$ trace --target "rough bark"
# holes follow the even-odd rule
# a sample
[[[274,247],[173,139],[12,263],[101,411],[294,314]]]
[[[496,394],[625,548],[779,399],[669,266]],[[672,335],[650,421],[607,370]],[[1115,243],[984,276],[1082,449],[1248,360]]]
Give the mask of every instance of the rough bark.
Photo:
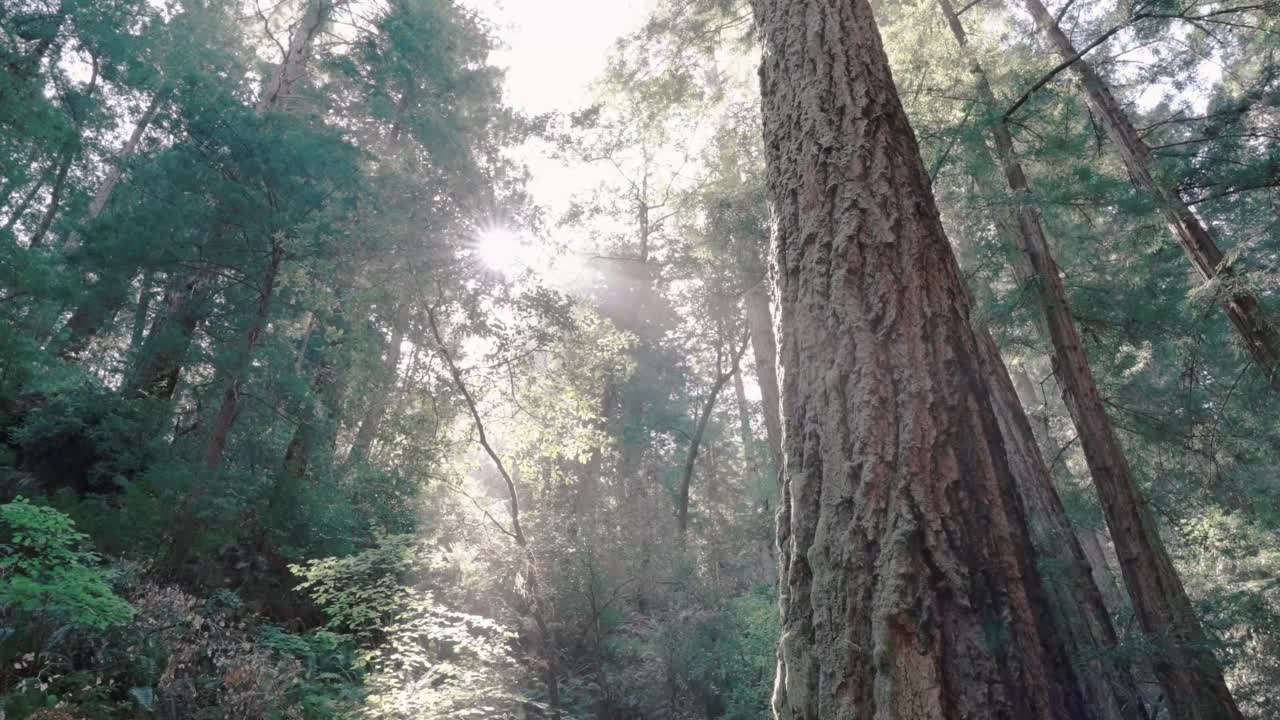
[[[1117,638],[1108,610],[1084,551],[1068,519],[1030,423],[1002,361],[996,343],[986,330],[978,330],[979,355],[990,384],[993,406],[1004,443],[1004,450],[1024,506],[1037,558],[1044,571],[1045,584],[1056,622],[1079,675],[1092,713],[1100,720],[1130,720],[1147,717],[1129,667],[1114,662]]]
[[[773,710],[782,720],[845,718],[1091,718],[1049,609],[970,322],[969,299],[941,224],[914,136],[896,94],[869,4],[864,0],[758,0],[753,4],[764,47],[761,76],[768,187],[774,226],[771,267],[777,299],[783,428],[783,502],[779,512],[782,630]]]
[[[1012,235],[1025,262],[1025,268],[1040,291],[1039,324],[1052,343],[1054,373],[1075,426],[1120,560],[1128,592],[1143,630],[1163,646],[1153,666],[1166,695],[1172,717],[1188,720],[1227,719],[1240,717],[1188,598],[1162,542],[1153,519],[1130,470],[1099,393],[1071,313],[1062,279],[1051,253],[1038,210],[1028,199],[1030,191],[1007,124],[1001,120],[990,127],[996,152],[1016,205],[1017,223]],[[982,67],[974,61],[971,65],[980,99],[993,114],[998,106]],[[965,45],[964,31],[948,0],[938,0],[958,43]]]
[[[1055,51],[1066,61],[1079,80],[1088,103],[1119,153],[1132,178],[1154,198],[1172,234],[1203,281],[1230,282],[1231,269],[1223,265],[1223,254],[1208,229],[1186,203],[1174,185],[1161,177],[1152,152],[1107,84],[1081,55],[1040,0],[1024,0],[1025,6],[1048,38]],[[1244,290],[1226,291],[1221,305],[1245,349],[1264,373],[1273,378],[1280,360],[1280,339],[1264,314],[1256,297]]]
[[[760,387],[767,439],[772,467],[775,472],[781,467],[781,424],[779,386],[776,366],[777,350],[767,291],[762,287],[755,287],[745,295],[745,308],[751,339],[758,383]]]

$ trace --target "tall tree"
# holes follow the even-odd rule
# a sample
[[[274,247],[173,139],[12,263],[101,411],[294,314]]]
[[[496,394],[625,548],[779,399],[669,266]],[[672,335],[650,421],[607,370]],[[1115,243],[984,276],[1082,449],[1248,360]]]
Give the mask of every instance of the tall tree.
[[[763,45],[761,82],[769,196],[774,220],[772,271],[778,307],[784,461],[778,536],[783,567],[782,628],[774,709],[778,718],[812,720],[829,717],[928,718],[969,717],[1082,718],[1090,715],[1048,608],[1022,508],[1005,455],[975,336],[969,325],[969,300],[929,191],[929,179],[895,89],[869,3],[862,0],[760,0],[753,5]]]
[[[1263,373],[1272,378],[1280,365],[1280,340],[1255,295],[1231,282],[1232,270],[1210,231],[1182,197],[1175,183],[1166,178],[1157,164],[1153,153],[1108,84],[1085,58],[1085,53],[1111,34],[1106,34],[1083,51],[1078,50],[1059,25],[1056,17],[1038,0],[1024,0],[1024,5],[1049,40],[1054,50],[1064,60],[1046,79],[1067,66],[1077,76],[1086,99],[1135,182],[1151,195],[1171,232],[1191,263],[1194,271],[1203,281],[1219,283],[1222,309],[1227,315],[1241,343]],[[1009,116],[1023,104],[1020,98],[1004,113]],[[1043,85],[1043,79],[1032,90]]]
[[[1157,527],[1129,467],[1128,460],[1107,415],[1071,311],[1062,277],[1054,260],[1038,209],[1030,201],[1030,186],[1016,151],[1012,134],[981,64],[971,57],[971,71],[975,79],[979,102],[991,116],[990,132],[997,157],[1014,200],[1016,217],[1005,225],[1021,256],[1021,274],[1040,291],[1038,323],[1054,349],[1053,369],[1080,439],[1121,563],[1125,583],[1143,629],[1156,642],[1159,649],[1153,665],[1165,693],[1171,717],[1191,719],[1240,717],[1185,591],[1161,539]],[[957,44],[967,50],[968,40],[959,17],[949,0],[937,0]]]

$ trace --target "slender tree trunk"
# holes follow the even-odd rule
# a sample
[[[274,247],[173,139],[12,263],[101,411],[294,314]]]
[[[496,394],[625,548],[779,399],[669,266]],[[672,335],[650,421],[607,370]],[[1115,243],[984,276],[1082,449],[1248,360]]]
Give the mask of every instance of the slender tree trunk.
[[[204,457],[204,467],[210,471],[215,471],[219,466],[231,428],[239,411],[242,385],[256,349],[269,318],[270,307],[275,285],[283,258],[283,247],[274,242],[270,259],[261,282],[256,309],[244,336],[239,353],[239,369],[231,373],[231,379],[215,419]]]
[[[403,344],[409,324],[409,314],[411,306],[407,297],[402,297],[393,317],[391,337],[385,353],[379,385],[367,408],[347,457],[346,462],[349,467],[354,467],[367,459],[374,440],[380,429],[396,389]]]
[[[268,504],[267,513],[294,543],[300,540],[299,516],[296,511],[311,464],[319,457],[318,453],[325,449],[331,454],[335,447],[347,377],[344,364],[337,355],[342,350],[330,344],[315,371],[311,384],[312,392],[316,399],[316,406],[303,409],[282,461],[282,472],[273,487]],[[325,331],[321,328],[322,339]]]
[[[256,107],[259,113],[289,110],[296,100],[295,91],[296,84],[305,77],[315,38],[328,19],[332,6],[330,0],[308,0],[304,16],[294,29],[285,55],[265,87]]]
[[[736,373],[742,354],[746,351],[747,343],[745,337],[740,350],[730,348],[728,352],[733,353],[728,371],[723,369],[724,351],[717,347],[717,374],[696,422],[686,455],[686,461],[682,472],[676,510],[678,532],[682,542],[687,533],[689,500],[691,483],[705,430],[713,413],[719,394],[727,382]]]
[[[177,514],[177,528],[165,564],[170,570],[177,570],[185,563],[200,527],[195,518],[195,507],[207,492],[209,483],[220,467],[227,441],[241,406],[241,392],[256,349],[269,318],[271,302],[284,253],[282,245],[273,242],[272,252],[260,286],[255,311],[243,337],[236,368],[228,374],[228,382],[213,423],[203,456],[203,471],[185,497]]]
[[[141,279],[138,296],[134,312],[129,348],[131,353],[136,353],[141,349],[146,329],[146,322],[150,311],[152,275],[151,271],[145,271]]]
[[[733,374],[733,380],[739,425],[739,439],[742,446],[742,459],[744,471],[744,475],[750,477],[757,473],[754,449],[754,442],[751,424],[751,414],[746,395],[740,366]]]
[[[64,150],[52,185],[49,204],[30,240],[29,247],[33,249],[41,247],[54,219],[61,207],[61,201],[70,167],[76,155],[75,146],[70,144]]]
[[[92,221],[101,215],[123,175],[125,161],[135,153],[143,135],[158,113],[166,94],[158,91],[153,97],[135,125],[131,134],[110,165],[106,176],[91,200],[86,217],[86,221]],[[80,235],[78,230],[71,233],[64,245],[64,252],[73,252],[80,246]]]
[[[778,306],[784,462],[778,534],[782,566],[782,632],[773,710],[780,720],[998,718],[1074,720],[1091,716],[1050,612],[1013,475],[1008,465],[978,344],[970,325],[969,299],[929,191],[929,179],[895,89],[867,0],[756,0],[754,8],[763,43],[761,77],[768,188],[774,222],[772,264]]]
[[[611,377],[607,377],[601,392],[600,411],[594,425],[602,441],[593,446],[587,461],[581,471],[579,487],[574,500],[575,506],[575,515],[581,523],[590,527],[589,523],[593,523],[600,504],[600,487],[602,476],[604,457],[604,449],[603,440],[608,429],[610,419],[614,411],[616,392],[616,385]]]
[[[1173,183],[1162,178],[1153,154],[1106,83],[1086,60],[1082,59],[1053,16],[1039,0],[1024,0],[1025,6],[1064,61],[1077,58],[1070,66],[1080,80],[1087,101],[1115,146],[1133,179],[1153,196],[1170,230],[1203,281],[1229,281],[1230,267],[1223,267],[1223,255],[1207,228],[1186,203]],[[1264,373],[1273,378],[1280,360],[1280,341],[1255,296],[1244,290],[1232,290],[1226,294],[1222,306],[1243,346]]]
[[[35,184],[31,186],[18,202],[2,229],[3,232],[11,231],[26,213],[39,193],[61,164],[56,162],[45,169],[38,178]]]
[[[1169,703],[1170,715],[1181,720],[1238,719],[1239,714],[1189,600],[1161,540],[1154,521],[1130,471],[1125,454],[1107,416],[1072,316],[1061,277],[1051,253],[1038,210],[1028,200],[1030,191],[1007,125],[1000,121],[991,127],[996,151],[1010,189],[1017,203],[1017,225],[1013,237],[1025,260],[1025,269],[1041,289],[1040,324],[1054,347],[1054,372],[1075,426],[1118,553],[1130,597],[1143,630],[1164,646],[1153,664]],[[999,107],[981,66],[974,61],[970,67],[976,78],[980,100],[994,113]],[[959,44],[966,46],[965,33],[948,0],[938,1]]]
[[[304,15],[294,29],[286,53],[265,86],[256,108],[258,113],[287,110],[294,95],[294,85],[305,76],[313,42],[329,18],[332,7],[330,0],[308,0]],[[65,332],[67,336],[61,343],[57,353],[65,359],[73,359],[82,353],[102,330],[106,320],[114,316],[119,307],[127,301],[127,288],[136,270],[90,291],[89,297],[79,304],[68,320]],[[198,274],[207,270],[202,268],[192,272]]]
[[[550,623],[551,609],[542,581],[538,563],[522,526],[519,493],[514,479],[496,451],[488,441],[482,417],[458,367],[442,338],[433,310],[428,308],[427,315],[429,329],[444,362],[471,415],[479,444],[488,456],[504,482],[508,495],[508,511],[511,529],[499,528],[513,539],[525,558],[524,577],[528,594],[531,600],[531,614],[539,633],[539,640],[544,681],[546,685],[551,718],[557,720],[561,719],[561,706],[558,679],[558,665],[556,636]]]
[[[774,472],[781,468],[781,424],[779,388],[776,364],[777,352],[767,290],[760,285],[749,290],[745,297],[745,313],[750,331],[758,383],[760,388],[771,464]]]

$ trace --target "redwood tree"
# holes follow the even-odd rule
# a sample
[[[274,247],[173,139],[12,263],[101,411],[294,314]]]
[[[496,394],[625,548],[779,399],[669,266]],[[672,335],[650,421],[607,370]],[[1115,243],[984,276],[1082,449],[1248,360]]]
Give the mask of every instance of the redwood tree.
[[[1048,608],[1021,505],[1007,461],[969,313],[969,300],[933,201],[917,145],[896,93],[869,4],[864,0],[757,0],[753,6],[764,49],[761,76],[768,187],[774,226],[771,267],[777,301],[783,428],[783,494],[779,517],[782,629],[774,707],[778,718],[1091,718]]]

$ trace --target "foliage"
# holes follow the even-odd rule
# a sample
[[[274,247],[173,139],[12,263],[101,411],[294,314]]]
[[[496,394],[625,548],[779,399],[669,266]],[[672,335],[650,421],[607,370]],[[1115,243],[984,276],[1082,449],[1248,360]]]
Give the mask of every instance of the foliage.
[[[53,508],[38,506],[20,496],[15,500],[0,507],[0,529],[3,533],[4,554],[0,558],[0,608],[29,613],[47,614],[73,624],[96,629],[102,629],[129,621],[133,611],[129,604],[111,590],[111,571],[102,567],[96,553],[81,549],[88,537],[76,530],[70,518]]]

